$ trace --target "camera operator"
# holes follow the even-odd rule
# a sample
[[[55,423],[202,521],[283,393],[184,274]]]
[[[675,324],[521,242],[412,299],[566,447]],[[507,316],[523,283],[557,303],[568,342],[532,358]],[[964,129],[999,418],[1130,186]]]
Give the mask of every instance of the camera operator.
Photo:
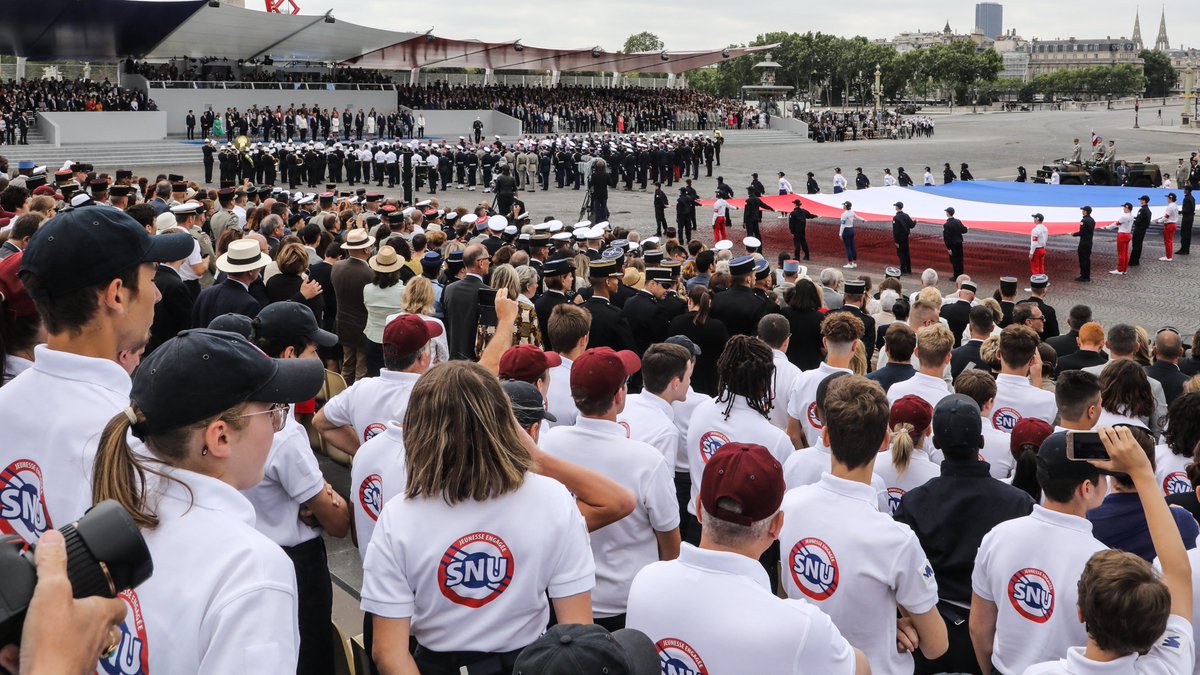
[[[592,209],[592,223],[606,222],[609,217],[608,202],[609,176],[606,163],[603,159],[597,159],[594,163],[590,180],[591,201]]]

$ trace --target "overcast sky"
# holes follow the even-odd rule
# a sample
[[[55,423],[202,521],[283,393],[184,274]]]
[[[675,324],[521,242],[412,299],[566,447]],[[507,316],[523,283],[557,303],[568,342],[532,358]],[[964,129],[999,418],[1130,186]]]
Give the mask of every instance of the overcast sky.
[[[339,19],[394,30],[423,31],[433,27],[436,33],[448,37],[502,41],[520,38],[529,45],[563,48],[580,48],[597,44],[609,50],[620,50],[627,35],[646,29],[659,35],[670,49],[703,49],[748,42],[767,30],[824,32],[844,36],[891,37],[901,31],[940,31],[948,20],[954,32],[970,33],[974,23],[974,2],[961,0],[857,0],[849,12],[847,2],[796,2],[792,0],[761,0],[752,4],[731,3],[726,0],[684,0],[680,2],[633,0],[428,0],[412,3],[399,0],[297,0],[303,14],[321,13],[331,8]],[[1004,30],[1015,29],[1025,39],[1092,38],[1131,36],[1136,6],[1126,0],[1011,0],[1004,3]],[[1195,0],[1171,0],[1165,3],[1171,46],[1200,46],[1200,37],[1188,43],[1187,36],[1200,34],[1200,11]],[[1143,40],[1152,46],[1157,35],[1162,3],[1141,6]],[[248,8],[262,9],[262,0],[246,0]],[[741,7],[754,8],[747,13],[732,9]]]

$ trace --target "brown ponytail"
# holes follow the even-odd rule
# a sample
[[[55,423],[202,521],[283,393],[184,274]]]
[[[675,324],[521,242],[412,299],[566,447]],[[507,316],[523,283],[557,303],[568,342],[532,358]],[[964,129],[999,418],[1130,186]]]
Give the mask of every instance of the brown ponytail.
[[[897,470],[898,476],[903,476],[909,466],[915,447],[913,436],[915,429],[910,423],[900,423],[892,428],[892,444],[891,451],[893,467]]]
[[[688,299],[697,307],[697,311],[693,321],[695,326],[702,326],[706,323],[711,307],[711,294],[708,289],[699,285],[695,285],[688,292]]]

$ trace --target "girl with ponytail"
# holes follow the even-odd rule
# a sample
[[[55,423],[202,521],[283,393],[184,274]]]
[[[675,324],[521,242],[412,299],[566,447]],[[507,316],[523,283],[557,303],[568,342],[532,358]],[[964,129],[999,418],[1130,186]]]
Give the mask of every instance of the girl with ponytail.
[[[270,359],[241,335],[199,328],[181,333],[155,350],[134,374],[129,406],[112,418],[102,432],[93,472],[93,500],[113,499],[122,504],[142,530],[155,566],[154,575],[134,592],[121,595],[130,607],[125,640],[101,667],[108,672],[141,662],[137,672],[186,673],[295,672],[297,663],[297,591],[293,566],[278,545],[254,529],[255,509],[241,492],[260,484],[275,433],[283,428],[289,404],[315,397],[325,378],[318,359]],[[145,445],[135,450],[130,434]]]
[[[1041,503],[1042,490],[1037,478],[1037,455],[1041,445],[1053,431],[1052,427],[1043,420],[1031,417],[1020,420],[1014,427],[1010,435],[1010,445],[1011,453],[1016,462],[1012,475],[1012,486],[1027,492],[1037,503]]]
[[[689,312],[674,317],[670,323],[668,332],[670,336],[681,335],[688,337],[702,351],[697,358],[692,380],[692,388],[696,391],[713,397],[718,393],[717,370],[718,359],[730,337],[728,329],[721,320],[710,317],[712,294],[705,286],[696,285],[689,288],[686,297]]]
[[[879,495],[879,509],[885,513],[894,514],[902,496],[909,491],[940,475],[940,467],[930,460],[925,447],[932,433],[933,408],[927,401],[915,395],[907,395],[892,403],[889,419],[889,428],[891,432],[890,461],[876,461],[874,471],[886,484],[886,490]]]

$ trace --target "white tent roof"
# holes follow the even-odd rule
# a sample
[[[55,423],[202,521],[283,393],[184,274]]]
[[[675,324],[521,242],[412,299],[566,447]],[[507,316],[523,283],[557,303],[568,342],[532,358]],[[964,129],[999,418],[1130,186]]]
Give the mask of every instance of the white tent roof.
[[[185,56],[194,58],[213,57],[232,60],[247,59],[269,55],[276,61],[298,60],[340,62],[412,37],[417,34],[377,29],[338,20],[328,24],[322,15],[293,15],[268,13],[223,4],[217,7],[204,6],[157,45],[145,58],[156,59]]]

